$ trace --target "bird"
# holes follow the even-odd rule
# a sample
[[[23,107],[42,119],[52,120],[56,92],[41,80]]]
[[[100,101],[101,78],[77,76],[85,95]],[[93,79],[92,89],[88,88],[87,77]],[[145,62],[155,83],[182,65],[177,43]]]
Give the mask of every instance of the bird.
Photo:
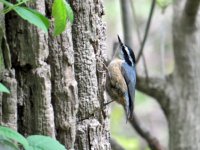
[[[124,44],[122,42],[118,34],[118,39],[120,47],[120,51],[119,56],[118,58],[114,58],[109,64],[107,68],[106,85],[106,91],[110,97],[112,101],[115,101],[123,105],[123,106],[125,110],[126,118],[126,122],[128,119],[132,119],[133,115],[135,95],[136,77],[136,62],[134,53],[132,49]]]

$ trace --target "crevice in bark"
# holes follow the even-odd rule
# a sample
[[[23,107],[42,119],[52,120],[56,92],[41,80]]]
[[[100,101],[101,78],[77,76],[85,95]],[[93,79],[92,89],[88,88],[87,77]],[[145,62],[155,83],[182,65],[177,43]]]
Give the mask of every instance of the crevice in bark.
[[[52,1],[50,0],[45,0],[45,13],[47,18],[50,19],[53,17],[51,15],[52,11],[51,13],[52,7],[51,9],[52,3]]]
[[[15,72],[19,72],[28,73],[32,71],[33,67],[31,64],[26,64],[22,66],[21,66],[18,64],[14,62],[13,61],[13,66],[12,64],[13,68],[17,71]]]
[[[87,128],[87,136],[88,140],[89,150],[91,150],[91,145],[90,132],[89,125]]]
[[[24,128],[25,130],[25,128],[23,124],[24,120],[24,106],[18,103],[17,106],[17,110],[18,116],[17,120],[18,128],[18,132],[22,134],[26,133],[25,132]]]
[[[3,35],[1,43],[1,47],[3,56],[3,58],[5,69],[11,69],[11,60],[10,51],[7,41],[6,36],[3,30],[2,31]]]
[[[52,89],[51,94],[52,97],[51,102],[53,104],[53,108],[55,116],[55,128],[57,132],[56,137],[61,143],[65,145],[67,149],[74,150],[74,145],[76,133],[76,115],[78,107],[78,100],[77,83],[75,79],[74,70],[74,54],[72,42],[71,37],[71,30],[69,27],[60,35],[56,37],[53,34],[53,27],[51,27],[49,31],[49,35],[48,40],[49,55],[47,59],[47,63],[51,65],[50,71],[51,69],[51,85]]]

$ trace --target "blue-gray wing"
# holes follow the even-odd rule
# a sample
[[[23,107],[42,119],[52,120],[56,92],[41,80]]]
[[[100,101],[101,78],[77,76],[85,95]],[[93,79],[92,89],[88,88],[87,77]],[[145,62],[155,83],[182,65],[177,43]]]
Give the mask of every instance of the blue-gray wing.
[[[122,63],[122,73],[123,75],[128,88],[128,96],[127,105],[129,106],[127,106],[129,110],[128,118],[132,118],[133,114],[134,104],[135,97],[135,93],[136,77],[136,71],[134,66],[130,66],[126,63]]]

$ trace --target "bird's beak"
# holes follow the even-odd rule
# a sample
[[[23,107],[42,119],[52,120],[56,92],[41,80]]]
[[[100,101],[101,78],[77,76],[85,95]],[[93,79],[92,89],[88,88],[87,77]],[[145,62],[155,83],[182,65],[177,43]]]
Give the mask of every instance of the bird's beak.
[[[123,46],[123,43],[122,43],[120,38],[118,34],[118,40],[121,46]]]

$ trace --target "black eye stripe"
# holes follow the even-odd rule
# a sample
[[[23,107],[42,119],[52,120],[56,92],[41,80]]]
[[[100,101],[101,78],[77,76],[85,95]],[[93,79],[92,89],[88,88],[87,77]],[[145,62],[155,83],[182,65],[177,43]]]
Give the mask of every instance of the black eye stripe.
[[[128,46],[124,46],[123,44],[122,49],[124,56],[124,58],[127,63],[132,66],[133,65],[135,64],[135,56],[132,50],[132,48],[131,50]],[[127,51],[128,49],[128,53]]]
[[[124,58],[127,63],[131,66],[132,66],[132,62],[130,61],[129,56],[125,49],[123,49]]]

